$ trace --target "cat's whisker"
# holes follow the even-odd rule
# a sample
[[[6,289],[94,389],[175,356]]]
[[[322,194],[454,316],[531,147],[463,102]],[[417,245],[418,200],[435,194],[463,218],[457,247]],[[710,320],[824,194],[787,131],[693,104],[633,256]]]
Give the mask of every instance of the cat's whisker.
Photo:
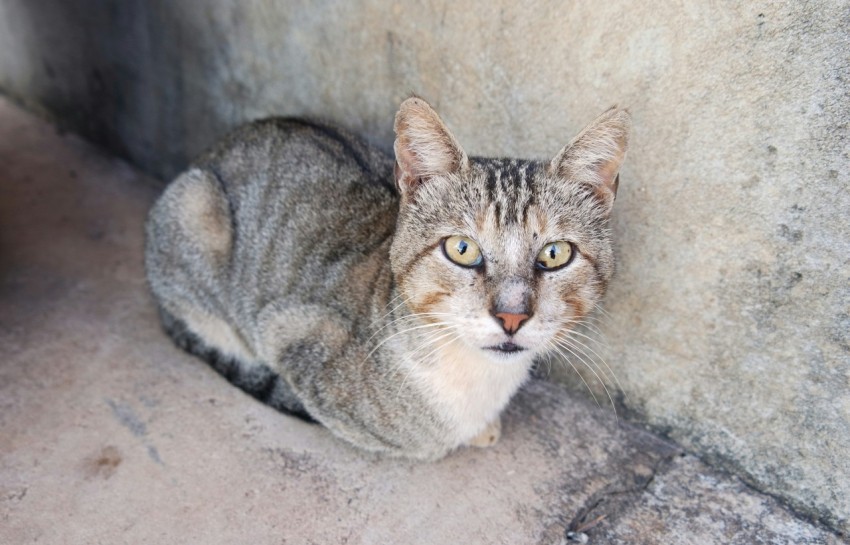
[[[562,337],[560,340],[568,343],[591,363],[592,363],[594,368],[601,374],[603,378],[608,382],[611,377],[617,384],[618,390],[622,390],[622,389],[616,376],[601,356],[600,356],[589,347],[577,339],[568,337],[569,333],[566,337]],[[597,361],[597,357],[607,369],[607,373]],[[588,354],[585,350],[589,350],[593,355]]]
[[[415,360],[411,358],[412,355],[426,349],[435,342],[452,333],[452,330],[447,333],[444,329],[430,330],[420,331],[416,334],[420,337],[420,339],[415,348],[408,353],[405,354],[404,358],[410,358],[415,364]],[[446,322],[439,322],[433,325],[442,325],[448,329],[457,329],[456,325]],[[400,369],[396,367],[392,367],[383,375],[386,376],[391,373],[400,371]]]
[[[599,383],[601,384],[608,398],[615,413],[615,419],[619,420],[615,403],[605,382],[600,376],[594,368],[607,377],[604,372],[591,358],[585,359],[582,354],[581,350],[575,345],[571,344],[570,340],[562,338],[554,340],[555,342],[568,351],[581,361],[594,375]],[[588,359],[592,364],[588,363]]]
[[[604,342],[605,338],[605,334],[599,326],[599,323],[595,322],[590,316],[584,316],[583,318],[575,319],[571,322],[567,322],[569,323],[586,328],[588,332],[592,333],[599,336],[601,340],[593,339],[599,342]]]
[[[400,298],[402,298],[404,294],[402,293],[398,293],[398,294],[388,301],[386,305],[382,309],[386,309],[389,307],[396,301]]]
[[[616,374],[613,370],[607,363],[605,359],[592,348],[574,337],[570,340],[583,348],[590,351],[605,367],[610,375],[614,380],[619,391],[625,396],[625,391]],[[595,340],[590,337],[574,330],[568,330],[564,333],[569,337],[575,335],[591,340]]]
[[[595,394],[586,381],[567,355],[562,351],[561,346],[556,344],[550,347],[557,352],[561,357],[561,361],[565,362],[569,365],[584,384],[597,406],[601,407]]]
[[[404,359],[410,362],[409,370],[405,374],[405,380],[415,367],[417,367],[422,358],[415,357],[415,355],[424,349],[428,349],[435,343],[439,342],[440,340],[453,334],[453,331],[446,331],[441,329],[437,331],[429,331],[419,336],[424,336],[424,339],[420,339],[415,348],[408,353],[404,355]],[[402,384],[405,383],[403,379]],[[400,371],[400,369],[395,370]]]
[[[590,314],[582,317],[580,321],[588,328],[592,328],[598,333],[602,336],[602,327],[608,327],[610,322],[604,318]]]
[[[611,314],[606,310],[600,304],[596,304],[595,306],[594,304],[594,310],[598,310],[601,314],[610,319],[612,318]]]
[[[599,348],[610,349],[610,347],[604,340],[604,335],[598,328],[594,329],[590,329],[587,331],[596,333],[603,339],[598,339],[576,330],[575,326],[582,325],[586,326],[590,325],[582,319],[576,320],[574,319],[561,322],[561,324],[564,328],[560,334],[568,335],[577,343],[590,352],[600,360],[616,383],[620,392],[625,396],[625,391],[616,374],[608,364],[606,360],[591,347],[574,338],[575,336],[583,338],[590,342],[596,343]]]
[[[375,325],[383,321],[387,318],[393,315],[393,313],[406,304],[412,300],[413,296],[404,299],[399,303],[391,309],[379,317],[370,322],[370,327]],[[394,301],[401,297],[401,293],[392,299]],[[384,308],[388,307],[393,303],[388,303]]]
[[[596,303],[591,308],[587,313],[585,317],[591,318],[597,322],[606,323],[612,319],[611,315],[606,311],[603,308],[600,304]]]
[[[447,322],[438,322],[427,324],[427,328],[420,327],[409,328],[398,332],[384,340],[382,343],[387,341],[391,338],[402,333],[406,333],[418,330],[416,334],[421,338],[424,337],[409,354],[415,353],[427,347],[434,339],[439,337],[445,333],[445,328],[454,329],[456,326]],[[380,345],[379,343],[364,359],[364,362]],[[393,372],[391,368],[387,373]]]
[[[416,368],[422,363],[427,362],[429,357],[449,344],[461,338],[461,334],[457,331],[452,330],[447,334],[435,340],[429,341],[429,346],[447,337],[454,337],[433,349],[433,350],[423,357],[414,359],[413,364],[406,374],[400,385],[396,395],[398,396],[401,392],[408,379]]]
[[[412,296],[403,300],[390,310],[381,316],[371,321],[369,325],[371,327],[383,321],[394,313],[400,308],[411,301],[416,296]],[[383,325],[377,332],[399,321],[420,316],[445,315],[449,315],[449,313],[442,313],[430,312],[428,313],[415,313],[405,314]],[[398,295],[392,299],[396,300],[402,295]],[[388,303],[388,306],[393,303]]]
[[[442,327],[445,325],[440,322],[434,323],[420,325],[405,329],[400,330],[394,333],[383,340],[379,343],[363,358],[364,363],[373,354],[384,344],[390,340],[400,335],[425,328]]]
[[[594,369],[580,354],[575,347],[571,347],[563,343],[559,343],[560,347],[574,357],[592,373],[596,379],[603,387],[615,413],[615,419],[618,419],[616,408],[606,386],[604,381],[600,377],[598,373]],[[570,357],[562,351],[559,350],[561,357],[574,369],[590,392],[597,405],[601,407],[597,399],[589,385],[581,374],[574,366]]]
[[[448,343],[444,343],[444,345],[443,346],[439,346],[421,358],[422,361],[427,361],[429,357]],[[461,336],[459,332],[453,331],[451,333],[457,336],[458,340]]]
[[[428,349],[434,343],[454,333],[451,331],[446,332],[443,328],[435,331],[427,331],[423,334],[420,332],[420,339],[415,348],[404,355],[404,358],[410,361],[412,367],[415,367],[417,363],[417,359],[415,355],[425,349]],[[400,368],[390,369],[390,372],[395,371],[400,371]]]
[[[592,371],[598,371],[597,378],[604,386],[609,379],[608,375],[594,359],[581,348],[587,348],[586,345],[581,344],[575,339],[571,339],[564,336],[560,336],[555,340],[563,345],[568,345],[576,351],[576,356],[580,358],[583,363]]]
[[[546,358],[547,371],[546,376],[547,380],[551,375],[552,367],[552,356],[551,352],[547,350],[545,354]]]
[[[574,333],[586,339],[591,342],[595,343],[602,348],[610,348],[601,332],[597,330],[588,329],[589,332],[597,334],[603,337],[602,339],[598,339],[581,332],[577,330],[576,326],[585,327],[590,325],[582,320],[570,320],[562,323],[562,324],[571,334]]]
[[[437,342],[444,337],[452,334],[456,334],[456,332],[452,330],[441,332],[444,334],[437,337],[433,337],[433,336],[428,339],[413,351],[412,350],[411,355],[417,354],[423,352],[421,351],[427,350],[429,346]],[[427,354],[424,358],[422,359],[427,359]]]
[[[381,331],[398,323],[405,321],[423,317],[446,316],[451,315],[448,313],[414,313],[401,316],[390,321],[375,331],[364,343],[367,344],[378,335]]]
[[[401,323],[402,327],[390,335],[381,342],[383,342],[401,333],[404,333],[430,327],[434,327],[444,325],[446,324],[440,320],[435,322],[431,322],[421,323],[407,327],[409,323],[402,324]],[[394,323],[395,325],[399,325],[400,321],[396,320]],[[369,339],[369,340],[373,339],[374,335]]]
[[[591,352],[603,365],[615,382],[618,390],[622,395],[624,399],[627,399],[627,395],[617,375],[605,359],[591,347],[574,337],[582,337],[588,341],[596,343],[600,348],[610,349],[610,346],[604,340],[604,335],[600,329],[587,319],[594,318],[591,316],[586,316],[580,320],[565,323],[569,326],[578,325],[583,325],[588,328],[588,332],[594,332],[600,336],[602,340],[596,338],[576,330],[574,327],[570,327],[565,333],[572,338],[572,340],[580,345],[585,349]],[[598,305],[594,308],[602,310]]]
[[[587,330],[587,333],[579,331],[578,326],[584,326],[588,325],[581,320],[568,320],[559,323],[563,327],[557,334],[572,335],[585,339],[586,341],[594,343],[598,349],[610,349],[610,345],[605,341],[604,337],[600,332],[595,332],[603,338],[596,338],[587,334],[588,333],[596,333],[592,330]],[[587,345],[587,349],[592,351],[594,350]],[[594,352],[594,354],[602,359],[599,355]]]
[[[424,332],[425,339],[419,342],[416,347],[409,354],[412,356],[420,352],[439,340],[439,339],[454,333],[454,331],[450,324],[443,324],[447,327],[436,331],[430,331]]]
[[[595,304],[591,311],[591,315],[595,310],[599,313],[593,316],[602,322],[608,322],[613,321],[613,316],[599,304]]]
[[[384,320],[391,315],[402,306],[407,303],[412,299],[412,296],[403,300],[387,311],[386,309],[401,297],[401,295],[397,295],[386,305],[383,308],[386,312],[371,322],[370,326],[380,322]]]

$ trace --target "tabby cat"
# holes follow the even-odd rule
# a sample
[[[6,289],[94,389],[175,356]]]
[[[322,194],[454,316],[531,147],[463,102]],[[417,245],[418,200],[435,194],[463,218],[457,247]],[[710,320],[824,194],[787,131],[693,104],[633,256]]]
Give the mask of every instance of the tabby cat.
[[[152,209],[147,223],[146,272],[166,330],[178,345],[208,361],[232,382],[277,409],[318,421],[344,440],[364,449],[432,461],[465,444],[487,446],[500,436],[500,413],[526,378],[535,359],[552,351],[560,339],[599,303],[614,269],[608,219],[628,141],[630,118],[625,110],[613,108],[602,114],[549,162],[469,157],[427,102],[415,96],[403,102],[395,118],[395,160],[339,128],[297,119],[271,119],[254,122],[237,130],[172,182]]]

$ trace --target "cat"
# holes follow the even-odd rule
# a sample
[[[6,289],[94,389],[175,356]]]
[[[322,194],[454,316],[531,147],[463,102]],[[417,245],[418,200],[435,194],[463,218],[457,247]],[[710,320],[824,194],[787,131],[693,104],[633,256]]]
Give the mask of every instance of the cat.
[[[535,359],[554,351],[559,340],[600,302],[614,270],[609,218],[628,144],[630,115],[616,106],[603,113],[549,161],[469,157],[428,102],[415,96],[403,101],[395,117],[395,160],[341,128],[290,117],[255,121],[235,131],[169,184],[151,210],[146,227],[145,261],[149,285],[158,304],[164,328],[179,346],[205,359],[236,385],[279,410],[320,422],[337,436],[362,449],[420,460],[437,460],[462,445],[489,446],[500,438],[500,413],[528,376]]]

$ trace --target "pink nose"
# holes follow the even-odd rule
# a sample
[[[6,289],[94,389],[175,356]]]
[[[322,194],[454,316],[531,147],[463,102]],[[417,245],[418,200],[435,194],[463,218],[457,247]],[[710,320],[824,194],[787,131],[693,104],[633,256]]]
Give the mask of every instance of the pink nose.
[[[509,334],[514,334],[521,327],[522,323],[529,318],[529,314],[517,314],[501,312],[494,315],[501,320],[503,329]]]

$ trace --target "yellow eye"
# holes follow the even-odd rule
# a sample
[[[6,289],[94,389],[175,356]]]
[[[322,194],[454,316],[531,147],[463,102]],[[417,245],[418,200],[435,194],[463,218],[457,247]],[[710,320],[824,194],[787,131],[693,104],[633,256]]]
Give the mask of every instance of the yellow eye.
[[[549,271],[563,267],[570,262],[573,252],[573,248],[571,243],[565,241],[549,242],[538,255],[536,263],[537,268]]]
[[[465,237],[456,235],[446,238],[443,242],[443,250],[446,257],[455,263],[461,266],[470,268],[477,267],[483,263],[483,258],[480,249],[476,243],[470,239]]]

